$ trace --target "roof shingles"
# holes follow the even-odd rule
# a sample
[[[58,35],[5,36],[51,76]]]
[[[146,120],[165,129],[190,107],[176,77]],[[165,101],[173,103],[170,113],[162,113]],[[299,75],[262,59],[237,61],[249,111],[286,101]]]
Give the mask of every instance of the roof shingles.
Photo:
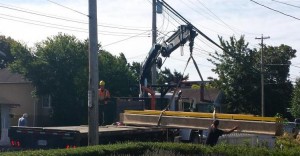
[[[0,69],[0,83],[30,83],[30,81],[26,80],[22,75],[15,73],[10,72],[8,69],[4,68],[5,69]]]

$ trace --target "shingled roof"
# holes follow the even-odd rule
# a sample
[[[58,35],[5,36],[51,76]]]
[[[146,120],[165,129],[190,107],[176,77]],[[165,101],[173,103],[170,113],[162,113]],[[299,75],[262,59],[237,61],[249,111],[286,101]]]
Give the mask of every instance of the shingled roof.
[[[13,73],[6,68],[2,69],[0,69],[0,83],[30,83],[30,81],[26,80],[22,75],[15,73]]]
[[[11,107],[16,107],[21,105],[19,104],[17,104],[10,101],[5,98],[0,96],[0,105],[9,105]]]

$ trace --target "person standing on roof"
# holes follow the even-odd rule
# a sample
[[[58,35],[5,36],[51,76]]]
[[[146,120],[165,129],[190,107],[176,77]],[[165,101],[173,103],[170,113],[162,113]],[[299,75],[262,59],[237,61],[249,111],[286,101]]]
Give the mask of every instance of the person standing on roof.
[[[19,118],[18,122],[18,126],[27,126],[27,119],[28,115],[29,114],[25,113],[22,115],[23,116]]]
[[[219,120],[214,120],[212,125],[209,127],[208,131],[208,135],[206,141],[206,145],[215,146],[217,143],[219,136],[222,136],[224,134],[229,134],[231,133],[239,127],[237,126],[236,126],[231,129],[227,131],[219,129],[218,130]]]
[[[106,89],[105,88],[105,83],[102,79],[99,83],[98,96],[99,112],[99,121],[100,125],[104,125],[105,124],[105,120],[107,117],[108,113],[104,113],[108,111],[108,105],[107,105],[110,98],[110,92]]]

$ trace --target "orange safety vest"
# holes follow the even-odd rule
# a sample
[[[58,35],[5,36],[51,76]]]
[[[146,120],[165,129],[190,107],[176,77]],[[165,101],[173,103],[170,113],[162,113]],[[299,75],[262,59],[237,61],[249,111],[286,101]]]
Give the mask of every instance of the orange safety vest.
[[[99,101],[102,102],[104,101],[106,105],[107,103],[108,98],[110,98],[110,94],[108,90],[106,89],[102,90],[104,89],[98,89]]]

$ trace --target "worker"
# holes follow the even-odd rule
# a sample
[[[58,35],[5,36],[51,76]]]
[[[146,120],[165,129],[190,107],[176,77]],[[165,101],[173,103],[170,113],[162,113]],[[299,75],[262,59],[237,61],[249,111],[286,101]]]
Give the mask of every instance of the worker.
[[[212,146],[216,145],[218,140],[219,136],[222,136],[224,134],[229,134],[231,133],[239,127],[237,126],[236,126],[231,129],[227,131],[219,129],[218,130],[219,120],[214,120],[212,125],[209,127],[208,131],[208,135],[206,141],[206,145],[208,145]]]
[[[107,117],[108,113],[104,113],[108,111],[108,105],[107,105],[110,98],[110,92],[106,89],[105,88],[105,83],[102,79],[99,83],[98,96],[99,112],[99,121],[100,125],[104,125],[105,124],[105,120]]]
[[[99,100],[99,104],[107,104],[109,99],[110,99],[110,92],[106,89],[105,88],[105,83],[102,79],[99,83],[100,88],[98,90]]]
[[[28,115],[29,114],[25,113],[22,115],[23,116],[19,118],[18,122],[18,126],[27,126],[27,119]]]

